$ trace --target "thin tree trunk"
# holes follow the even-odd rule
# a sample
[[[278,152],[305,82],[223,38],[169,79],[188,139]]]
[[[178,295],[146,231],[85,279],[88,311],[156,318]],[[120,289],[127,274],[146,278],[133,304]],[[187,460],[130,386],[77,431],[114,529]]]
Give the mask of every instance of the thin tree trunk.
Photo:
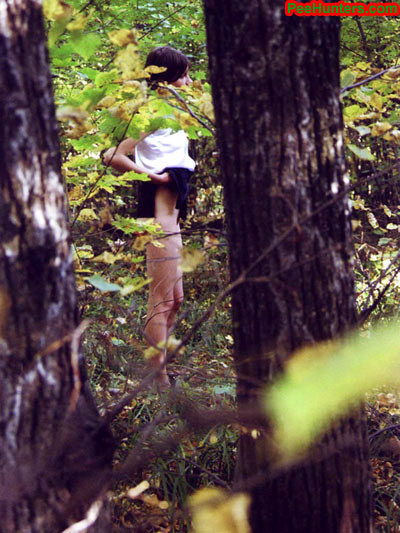
[[[246,272],[246,282],[233,293],[232,304],[239,405],[257,402],[260,386],[274,378],[292,352],[303,345],[331,338],[349,329],[355,323],[355,301],[352,268],[352,250],[348,200],[341,193],[346,184],[339,91],[339,23],[334,17],[285,17],[283,2],[276,0],[229,1],[204,0],[211,77],[219,138],[220,157],[224,184],[232,280]],[[241,437],[237,476],[249,480],[256,472],[265,471],[266,481],[252,489],[251,521],[254,532],[368,532],[370,527],[370,499],[368,479],[368,458],[364,425],[359,417],[346,421],[327,437],[315,460],[279,475],[273,472],[263,439]]]
[[[77,314],[75,283],[60,165],[60,153],[40,1],[34,0],[2,0],[0,8],[0,338],[0,531],[5,532],[59,532],[79,517],[102,489],[101,480],[110,462],[110,436],[107,430],[97,431],[97,411],[91,397],[81,364],[77,362],[79,355],[79,340],[76,332]]]

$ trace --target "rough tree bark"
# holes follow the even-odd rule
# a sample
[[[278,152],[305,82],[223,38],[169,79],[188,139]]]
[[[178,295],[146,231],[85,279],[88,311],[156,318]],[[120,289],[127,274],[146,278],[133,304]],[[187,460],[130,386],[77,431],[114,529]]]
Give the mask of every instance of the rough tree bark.
[[[293,351],[301,346],[337,336],[352,326],[356,319],[352,266],[352,245],[348,201],[341,193],[346,185],[339,92],[339,23],[335,17],[286,17],[282,0],[234,0],[228,1],[204,0],[211,79],[219,138],[220,157],[224,183],[232,281],[241,276],[247,280],[232,294],[232,304],[239,405],[256,402],[261,384],[273,378]],[[263,439],[255,440],[246,434],[240,438],[237,476],[249,480],[258,472],[265,471],[265,481],[252,489],[251,524],[254,532],[307,533],[367,532],[371,530],[371,513],[366,436],[363,421],[355,416],[338,426],[313,453],[314,461],[294,467],[285,473],[270,475],[272,468]]]
[[[5,532],[59,532],[79,518],[102,489],[102,479],[110,463],[112,447],[108,431],[97,424],[98,416],[85,380],[82,365],[78,365],[77,307],[75,285],[60,165],[60,154],[41,8],[39,0],[2,0],[0,6],[0,336],[0,531]]]

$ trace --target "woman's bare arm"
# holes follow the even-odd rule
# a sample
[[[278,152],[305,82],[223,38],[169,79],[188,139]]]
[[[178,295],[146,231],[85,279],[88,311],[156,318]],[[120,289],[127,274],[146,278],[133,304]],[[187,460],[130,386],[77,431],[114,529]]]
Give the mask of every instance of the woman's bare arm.
[[[129,138],[124,140],[116,147],[112,147],[105,152],[103,157],[105,164],[112,166],[117,171],[122,173],[130,171],[147,174],[155,184],[165,184],[170,182],[170,176],[166,172],[161,174],[149,173],[140,167],[128,157],[128,154],[133,153],[136,145],[144,136],[140,140],[136,140]]]

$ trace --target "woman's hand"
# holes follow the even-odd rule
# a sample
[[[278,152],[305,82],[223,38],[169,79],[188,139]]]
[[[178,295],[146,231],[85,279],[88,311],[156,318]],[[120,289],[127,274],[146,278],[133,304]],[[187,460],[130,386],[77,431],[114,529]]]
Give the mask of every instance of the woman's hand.
[[[158,185],[170,183],[171,181],[170,174],[169,176],[168,172],[162,172],[164,173],[156,174],[152,173],[148,173],[148,175],[151,179],[154,184]]]

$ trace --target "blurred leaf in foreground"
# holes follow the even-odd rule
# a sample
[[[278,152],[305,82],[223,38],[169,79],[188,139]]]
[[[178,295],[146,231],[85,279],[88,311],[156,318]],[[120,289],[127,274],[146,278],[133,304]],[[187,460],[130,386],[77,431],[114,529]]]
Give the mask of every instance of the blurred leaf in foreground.
[[[271,387],[266,391],[264,403],[274,425],[276,445],[282,461],[290,461],[304,453],[308,446],[326,430],[334,419],[348,412],[357,405],[371,388],[394,384],[400,382],[400,323],[393,322],[376,328],[367,336],[356,334],[342,341],[327,342],[302,349],[289,361],[285,374]]]
[[[248,511],[250,503],[250,496],[244,493],[230,494],[221,489],[208,487],[195,492],[189,499],[189,506],[192,514],[193,528],[193,533],[210,533],[210,531],[221,533],[250,533],[250,527],[248,523]]]

